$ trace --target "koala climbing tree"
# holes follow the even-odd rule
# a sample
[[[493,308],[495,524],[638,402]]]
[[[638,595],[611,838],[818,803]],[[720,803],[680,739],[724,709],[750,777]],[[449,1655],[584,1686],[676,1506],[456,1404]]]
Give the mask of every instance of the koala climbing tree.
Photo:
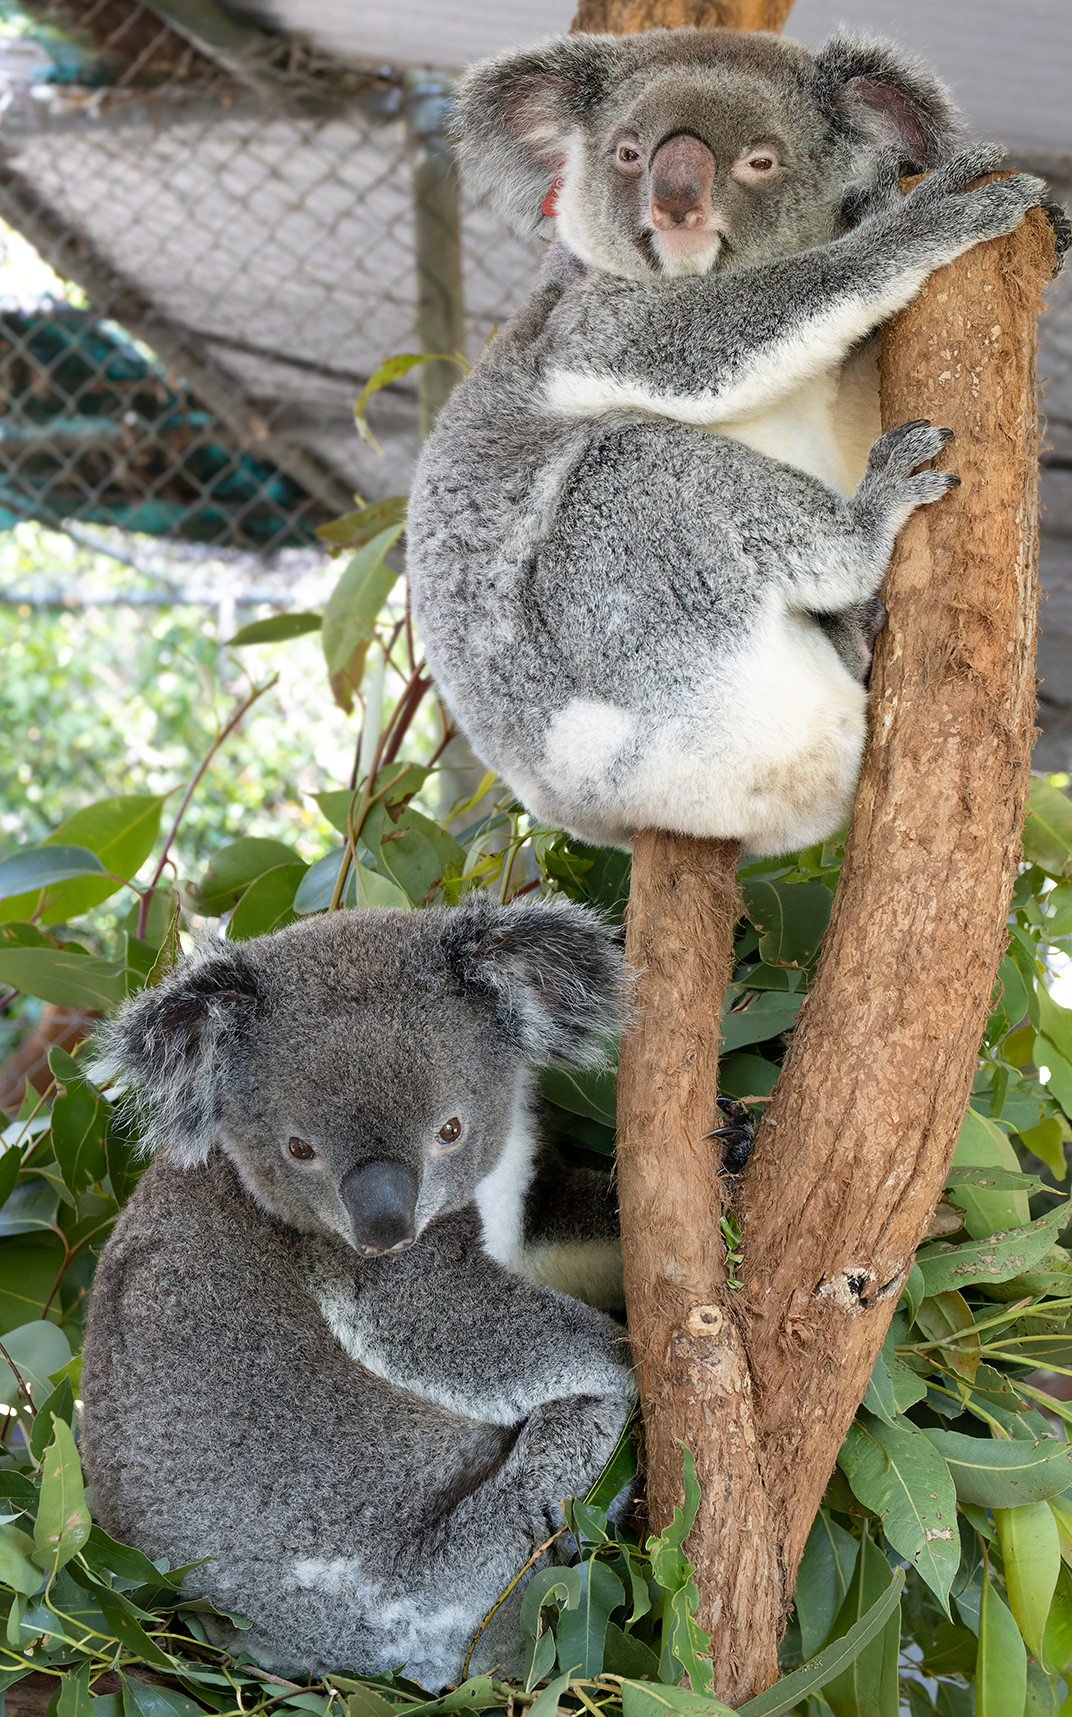
[[[714,1126],[720,1002],[731,962],[738,845],[642,830],[635,839],[626,955],[641,972],[638,1027],[624,1041],[619,1078],[619,1177],[627,1296],[648,1440],[650,1509],[659,1524],[680,1498],[680,1438],[693,1450],[706,1494],[688,1549],[698,1568],[702,1621],[712,1628],[716,1694],[735,1703],[774,1683],[777,1643],[810,1524],[886,1333],[909,1262],[936,1202],[964,1112],[1017,866],[1034,715],[1036,452],[1034,329],[1040,288],[1053,270],[1053,238],[1043,215],[1031,214],[1017,231],[942,267],[883,333],[883,427],[927,416],[954,427],[962,488],[906,526],[883,589],[890,622],[877,643],[872,680],[872,725],[837,898],[816,981],[734,1204],[744,1236],[743,1290],[728,1290],[718,1225],[721,1191],[702,1138]],[[662,24],[780,28],[790,7],[683,0],[583,0],[574,28],[626,32]]]

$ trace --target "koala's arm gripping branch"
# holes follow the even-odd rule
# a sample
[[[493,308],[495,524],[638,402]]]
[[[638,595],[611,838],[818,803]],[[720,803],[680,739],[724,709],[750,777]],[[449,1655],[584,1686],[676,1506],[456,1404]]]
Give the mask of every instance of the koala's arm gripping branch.
[[[960,473],[963,486],[910,520],[898,542],[884,594],[891,617],[877,645],[872,689],[872,728],[835,905],[817,976],[745,1174],[735,1212],[744,1232],[744,1291],[737,1306],[754,1382],[763,1484],[784,1572],[786,1606],[811,1523],[854,1412],[866,1386],[917,1246],[939,1196],[966,1106],[999,959],[1007,942],[1006,915],[1018,864],[1035,706],[1037,435],[1034,353],[1038,291],[1052,269],[1053,242],[1045,217],[1036,211],[1012,235],[972,251],[936,275],[883,336],[882,399],[884,423],[931,416],[957,431],[946,461]]]
[[[765,266],[661,283],[659,290],[603,275],[589,281],[579,294],[568,294],[554,315],[556,363],[547,374],[547,396],[552,407],[583,416],[620,408],[650,411],[702,425],[747,419],[773,406],[844,361],[853,346],[911,301],[930,272],[983,240],[1014,228],[1024,211],[1038,200],[1039,182],[1023,174],[970,189],[963,188],[1000,159],[1002,152],[985,145],[961,152],[949,166],[917,186],[906,198],[832,243]]]

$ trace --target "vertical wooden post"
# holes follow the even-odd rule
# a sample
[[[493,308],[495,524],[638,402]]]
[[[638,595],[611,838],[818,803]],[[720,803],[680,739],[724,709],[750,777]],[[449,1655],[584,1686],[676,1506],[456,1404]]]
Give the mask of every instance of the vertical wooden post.
[[[406,120],[411,149],[414,223],[414,253],[417,287],[417,333],[421,351],[451,355],[465,350],[465,341],[459,180],[444,127],[450,100],[450,81],[437,73],[423,72],[406,73]],[[422,440],[427,436],[443,403],[462,373],[456,364],[441,360],[423,364],[418,371],[419,432]]]

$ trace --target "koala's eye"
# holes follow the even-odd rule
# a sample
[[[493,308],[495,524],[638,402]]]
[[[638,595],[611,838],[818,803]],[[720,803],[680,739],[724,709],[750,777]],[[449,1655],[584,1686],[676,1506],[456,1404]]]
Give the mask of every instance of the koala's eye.
[[[744,155],[734,162],[731,171],[734,177],[745,184],[771,179],[777,175],[780,165],[779,157],[775,151],[763,148]]]
[[[458,1117],[452,1117],[441,1126],[436,1134],[436,1144],[443,1148],[448,1148],[458,1141],[462,1132],[462,1123]]]
[[[305,1140],[297,1136],[290,1136],[288,1143],[289,1154],[300,1160],[306,1161],[315,1157],[316,1153],[312,1145]]]
[[[640,151],[630,145],[623,143],[617,147],[615,158],[617,165],[630,172],[638,172],[641,164],[641,156]]]

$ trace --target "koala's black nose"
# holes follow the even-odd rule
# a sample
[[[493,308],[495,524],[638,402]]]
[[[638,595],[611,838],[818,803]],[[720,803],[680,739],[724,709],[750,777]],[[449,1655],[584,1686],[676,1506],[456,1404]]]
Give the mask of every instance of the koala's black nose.
[[[416,1175],[409,1165],[396,1161],[381,1160],[363,1164],[351,1171],[341,1182],[340,1193],[351,1220],[356,1248],[364,1255],[374,1255],[403,1250],[414,1242],[415,1234],[415,1211],[418,1188]]]

